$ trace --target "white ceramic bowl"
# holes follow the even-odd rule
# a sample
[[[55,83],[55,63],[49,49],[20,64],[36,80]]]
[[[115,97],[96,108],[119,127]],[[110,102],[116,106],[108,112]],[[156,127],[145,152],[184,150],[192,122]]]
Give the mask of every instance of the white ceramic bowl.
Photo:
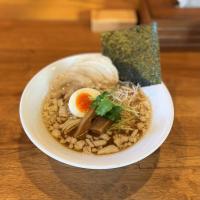
[[[166,87],[163,83],[157,85],[145,87],[142,88],[145,93],[150,99],[152,106],[152,113],[153,113],[151,126],[146,134],[134,145],[123,151],[114,154],[97,156],[80,153],[68,149],[56,141],[48,132],[43,123],[41,115],[41,107],[44,99],[48,92],[49,83],[57,74],[61,73],[71,66],[72,63],[86,54],[81,54],[79,55],[71,56],[57,61],[44,68],[35,75],[30,81],[25,88],[22,95],[20,105],[20,117],[22,125],[27,135],[34,144],[42,151],[49,156],[61,162],[77,167],[95,169],[106,169],[122,167],[136,162],[143,159],[155,151],[164,141],[167,137],[173,124],[174,114],[174,110],[171,97]]]

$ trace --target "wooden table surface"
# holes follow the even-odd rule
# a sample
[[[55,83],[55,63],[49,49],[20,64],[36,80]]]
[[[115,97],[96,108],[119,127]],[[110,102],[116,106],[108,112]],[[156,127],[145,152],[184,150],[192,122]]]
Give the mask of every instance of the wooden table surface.
[[[76,53],[100,51],[99,35],[90,32],[88,23],[80,23],[41,21],[14,21],[5,20],[0,22],[0,137],[0,199],[5,200],[47,200],[51,199],[60,200],[66,199],[75,200],[96,200],[100,199],[107,200],[119,200],[123,199],[130,200],[196,200],[200,199],[200,52],[165,52],[161,53],[161,59],[163,79],[170,91],[173,98],[175,109],[175,118],[172,130],[169,136],[162,146],[154,153],[140,162],[123,168],[111,170],[89,170],[76,168],[62,164],[48,157],[34,146],[26,136],[21,126],[19,118],[19,103],[22,92],[29,79],[39,70],[46,65],[60,58]]]

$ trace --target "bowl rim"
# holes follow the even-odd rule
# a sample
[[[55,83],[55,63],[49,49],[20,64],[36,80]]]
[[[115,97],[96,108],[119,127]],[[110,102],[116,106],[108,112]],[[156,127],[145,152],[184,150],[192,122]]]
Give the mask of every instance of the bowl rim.
[[[98,55],[102,53],[98,53],[94,52],[96,53],[83,53],[72,55],[67,56],[63,58],[57,60],[47,65],[37,72],[28,82],[25,87],[23,91],[20,99],[19,110],[19,115],[22,126],[26,134],[31,141],[37,148],[50,157],[65,164],[67,164],[76,167],[88,169],[112,169],[117,168],[124,167],[142,160],[153,153],[154,152],[161,146],[168,136],[172,127],[174,119],[174,107],[173,103],[172,98],[169,91],[164,82],[160,83],[165,91],[168,95],[169,101],[169,106],[171,110],[171,117],[169,120],[169,124],[167,128],[165,130],[166,134],[163,135],[157,143],[152,145],[151,149],[147,152],[136,158],[138,159],[129,159],[125,162],[115,165],[116,164],[110,165],[100,166],[93,164],[95,165],[87,164],[81,164],[67,160],[58,156],[50,151],[44,146],[36,141],[26,126],[25,121],[23,117],[23,113],[22,108],[23,110],[23,105],[24,97],[29,88],[29,87],[36,77],[43,71],[48,70],[57,62],[59,62],[68,58],[78,57],[82,55]],[[102,156],[106,156],[108,155],[104,155]]]

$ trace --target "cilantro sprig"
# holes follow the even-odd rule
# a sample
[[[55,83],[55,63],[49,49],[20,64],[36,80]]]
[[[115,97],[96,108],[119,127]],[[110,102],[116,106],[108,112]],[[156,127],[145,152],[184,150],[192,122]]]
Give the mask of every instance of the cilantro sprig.
[[[97,97],[92,103],[91,106],[95,111],[96,115],[104,117],[111,120],[111,121],[115,122],[121,119],[121,113],[122,109],[121,106],[116,105],[109,99],[109,95],[111,95],[107,92],[104,92],[98,96]]]

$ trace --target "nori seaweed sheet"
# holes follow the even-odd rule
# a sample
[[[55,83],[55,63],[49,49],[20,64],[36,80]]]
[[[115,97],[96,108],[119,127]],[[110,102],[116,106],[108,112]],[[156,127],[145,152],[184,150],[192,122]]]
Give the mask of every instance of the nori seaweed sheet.
[[[119,72],[119,76],[120,80],[125,81],[131,81],[136,84],[140,84],[142,86],[157,84],[161,83],[161,74],[159,52],[159,44],[158,40],[157,27],[156,23],[149,25],[138,25],[128,29],[113,31],[106,32],[102,33],[101,37],[102,45],[102,51],[104,55],[110,57],[110,58],[117,68]]]

